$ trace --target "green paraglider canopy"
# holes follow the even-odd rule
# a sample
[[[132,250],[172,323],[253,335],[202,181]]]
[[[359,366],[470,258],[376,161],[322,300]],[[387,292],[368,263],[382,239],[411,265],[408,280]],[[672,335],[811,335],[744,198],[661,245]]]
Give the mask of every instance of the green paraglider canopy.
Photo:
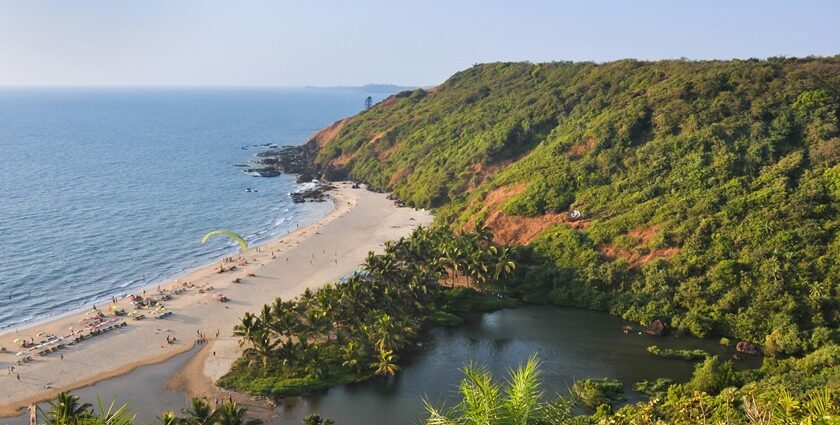
[[[243,252],[247,250],[248,246],[247,242],[239,235],[237,233],[224,229],[218,229],[208,233],[202,238],[201,242],[202,244],[212,237],[218,235],[222,235],[227,236],[235,240],[240,246]]]

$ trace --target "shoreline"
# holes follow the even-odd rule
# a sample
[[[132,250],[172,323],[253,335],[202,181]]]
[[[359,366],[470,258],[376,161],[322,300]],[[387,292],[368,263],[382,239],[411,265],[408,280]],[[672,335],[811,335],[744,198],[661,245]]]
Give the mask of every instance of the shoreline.
[[[17,385],[0,384],[0,417],[16,416],[29,404],[51,398],[60,391],[80,388],[105,379],[126,374],[142,365],[162,362],[192,349],[198,333],[212,341],[216,332],[228,344],[236,344],[231,336],[232,328],[245,311],[255,311],[278,296],[292,298],[304,290],[326,284],[352,272],[370,250],[377,250],[387,240],[398,238],[418,225],[431,223],[431,214],[406,208],[397,208],[381,194],[352,188],[346,183],[339,183],[330,194],[335,207],[318,221],[279,238],[251,248],[236,261],[237,270],[218,273],[218,267],[223,264],[227,267],[234,264],[223,259],[192,271],[186,276],[160,283],[159,287],[168,289],[185,282],[194,283],[194,287],[164,303],[173,314],[161,320],[150,317],[138,321],[122,316],[127,326],[44,356],[33,355],[33,362],[15,367],[15,375],[0,374],[0,381],[16,382]],[[8,348],[10,352],[0,354],[0,366],[4,369],[15,365],[17,345],[11,339],[22,337],[32,338],[40,332],[64,335],[77,319],[86,309],[15,330],[10,329],[0,335],[0,345]],[[225,303],[218,302],[209,294],[221,291],[232,300]],[[213,288],[202,294],[195,293],[200,285]],[[174,344],[161,343],[165,336],[168,341],[170,336],[178,339]],[[117,304],[131,311],[126,298]],[[335,252],[328,256],[327,248]]]
[[[230,254],[224,254],[219,258],[211,259],[189,268],[183,269],[159,280],[150,281],[142,285],[122,292],[126,294],[140,293],[146,290],[155,290],[158,286],[171,285],[175,282],[205,268],[218,266],[227,258],[240,254],[232,250]],[[10,333],[16,333],[64,319],[74,315],[83,314],[90,309],[83,307],[75,308],[71,310],[33,319],[29,322],[25,322],[17,326],[12,326],[0,329],[0,342]],[[253,245],[249,244],[249,250],[273,244],[284,238],[290,237],[296,233],[306,229],[311,226],[318,224],[336,210],[335,200],[330,197],[329,201],[334,204],[332,209],[312,223],[284,234],[276,234],[267,239]],[[110,305],[110,297],[115,295],[118,301],[123,301],[122,294],[114,294],[91,301],[95,305]],[[5,347],[11,350],[10,346]]]

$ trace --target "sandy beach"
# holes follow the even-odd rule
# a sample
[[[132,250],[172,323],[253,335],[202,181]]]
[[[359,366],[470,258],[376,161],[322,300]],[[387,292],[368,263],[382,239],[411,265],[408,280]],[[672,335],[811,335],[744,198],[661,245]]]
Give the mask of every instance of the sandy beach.
[[[246,311],[254,312],[277,297],[293,298],[308,288],[315,288],[351,274],[363,260],[368,251],[379,251],[384,242],[407,235],[415,226],[431,224],[432,218],[428,212],[396,207],[382,194],[351,188],[349,184],[341,183],[330,193],[336,208],[317,222],[277,240],[248,250],[236,264],[237,270],[218,273],[220,263],[201,268],[184,277],[159,285],[164,289],[183,287],[186,282],[197,285],[163,303],[172,315],[157,320],[148,314],[144,321],[124,317],[127,325],[42,356],[32,354],[33,361],[19,366],[15,364],[19,346],[13,342],[17,338],[40,340],[42,334],[67,335],[71,326],[80,331],[82,312],[0,335],[0,346],[6,347],[10,352],[0,354],[0,416],[13,416],[30,403],[51,398],[59,391],[78,388],[103,379],[127,373],[141,365],[163,361],[192,348],[199,333],[209,338],[216,355],[208,355],[202,372],[212,381],[226,373],[239,351],[232,329]],[[213,296],[218,291],[230,298],[230,302],[220,303]],[[124,299],[117,302],[129,312],[135,309]],[[199,285],[214,288],[206,293],[198,293]],[[166,343],[172,336],[178,340],[174,344]],[[150,296],[157,291],[153,288],[146,290]],[[7,372],[10,365],[15,367],[14,373]],[[107,306],[98,306],[104,311]]]

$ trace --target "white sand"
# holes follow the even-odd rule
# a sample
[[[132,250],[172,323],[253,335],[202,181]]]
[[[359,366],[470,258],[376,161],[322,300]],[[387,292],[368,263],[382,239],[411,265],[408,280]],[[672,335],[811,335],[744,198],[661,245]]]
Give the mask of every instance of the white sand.
[[[14,375],[8,376],[6,369],[15,362],[18,346],[11,341],[23,337],[35,337],[40,331],[64,336],[72,325],[78,328],[81,313],[0,335],[0,345],[8,348],[12,353],[0,354],[0,416],[15,416],[17,409],[54,396],[59,390],[78,388],[106,378],[126,373],[141,365],[163,361],[192,347],[198,330],[212,340],[219,329],[222,335],[212,348],[218,353],[215,359],[207,362],[204,372],[214,380],[226,372],[238,351],[231,330],[246,311],[256,312],[279,296],[289,300],[308,288],[315,288],[351,274],[364,259],[368,251],[379,251],[384,242],[405,236],[416,226],[430,224],[432,218],[429,213],[406,208],[397,208],[382,195],[340,184],[332,194],[336,209],[318,222],[278,240],[259,247],[260,253],[253,248],[242,256],[249,263],[234,272],[217,273],[218,263],[198,270],[183,278],[180,282],[207,283],[231,298],[229,303],[218,303],[210,294],[199,294],[195,287],[165,303],[174,314],[160,321],[151,317],[138,321],[127,319],[128,326],[93,338],[42,357],[36,355],[33,362],[16,368],[20,375],[20,382]],[[170,345],[166,343],[166,335],[177,337],[178,342]],[[231,283],[237,277],[243,279],[241,284]],[[164,288],[172,286],[174,281],[160,285]],[[64,353],[64,360],[59,360],[59,353]],[[246,273],[254,273],[255,277],[247,277]],[[272,250],[277,258],[272,260]]]

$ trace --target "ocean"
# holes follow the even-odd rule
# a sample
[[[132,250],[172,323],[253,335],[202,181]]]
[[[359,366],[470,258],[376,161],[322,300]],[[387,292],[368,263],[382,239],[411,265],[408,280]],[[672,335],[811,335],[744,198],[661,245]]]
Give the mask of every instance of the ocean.
[[[206,232],[223,227],[239,233],[252,245],[273,239],[319,219],[332,208],[331,202],[294,204],[287,194],[301,188],[290,175],[265,178],[253,176],[234,166],[248,161],[267,144],[287,145],[304,143],[318,129],[361,110],[368,94],[378,101],[383,95],[351,90],[263,89],[0,88],[0,303],[0,329],[11,328],[78,309],[162,281],[237,252],[234,242],[218,237],[203,245],[199,242]]]

